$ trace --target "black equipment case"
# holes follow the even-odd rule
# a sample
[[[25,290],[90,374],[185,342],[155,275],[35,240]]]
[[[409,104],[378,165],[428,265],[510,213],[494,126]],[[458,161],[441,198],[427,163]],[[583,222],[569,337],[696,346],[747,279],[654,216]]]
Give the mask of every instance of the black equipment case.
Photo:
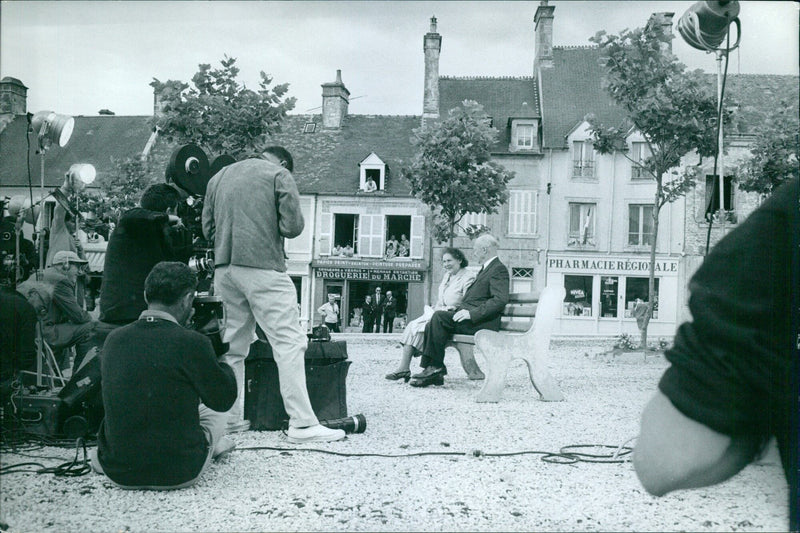
[[[319,420],[342,418],[347,416],[346,393],[346,378],[351,361],[347,360],[346,342],[342,341],[332,342],[309,342],[305,355],[306,382],[312,407]],[[288,416],[285,410],[279,387],[279,377],[271,346],[266,340],[258,340],[251,345],[249,354],[245,361],[245,398],[244,417],[250,421],[252,430],[278,430],[287,426]]]

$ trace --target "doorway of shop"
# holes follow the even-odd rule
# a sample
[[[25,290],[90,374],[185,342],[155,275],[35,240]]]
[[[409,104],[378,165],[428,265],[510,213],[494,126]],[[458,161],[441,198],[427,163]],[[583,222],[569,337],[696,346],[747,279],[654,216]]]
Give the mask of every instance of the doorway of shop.
[[[406,320],[408,289],[408,283],[372,282],[365,282],[351,281],[349,284],[347,297],[348,303],[347,327],[349,331],[358,332],[362,331],[363,321],[361,310],[366,295],[374,296],[376,287],[381,287],[383,296],[390,290],[397,303],[395,325],[394,331],[402,331]],[[381,325],[383,325],[383,319],[381,319]]]

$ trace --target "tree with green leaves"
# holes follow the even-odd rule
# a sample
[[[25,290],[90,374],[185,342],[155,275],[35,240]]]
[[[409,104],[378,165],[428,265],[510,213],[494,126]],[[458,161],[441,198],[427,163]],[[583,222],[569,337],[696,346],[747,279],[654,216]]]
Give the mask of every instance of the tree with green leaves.
[[[461,106],[451,110],[446,119],[415,129],[412,142],[418,151],[411,165],[403,170],[403,174],[410,184],[412,192],[435,212],[434,236],[440,244],[447,240],[452,247],[457,225],[466,213],[494,213],[507,199],[507,184],[515,174],[492,160],[490,150],[496,141],[498,133],[496,129],[492,128],[482,106],[474,101],[465,100]]]
[[[162,82],[154,78],[151,85],[162,108],[154,121],[162,134],[169,140],[176,140],[181,143],[195,143],[212,155],[228,154],[236,158],[255,154],[266,142],[269,135],[279,130],[281,122],[294,107],[296,99],[292,97],[285,98],[289,84],[280,84],[270,87],[273,79],[262,71],[260,75],[259,89],[255,91],[238,82],[239,69],[235,64],[237,59],[226,56],[221,61],[221,67],[212,69],[210,64],[200,64],[198,72],[193,76],[191,84],[173,80]]]
[[[648,25],[645,29],[624,30],[618,35],[610,35],[602,31],[589,40],[598,45],[604,58],[605,73],[604,84],[613,101],[626,112],[628,122],[620,126],[603,125],[592,116],[587,117],[595,140],[595,148],[601,153],[621,152],[655,182],[656,187],[653,204],[653,230],[650,253],[648,306],[641,331],[641,346],[647,347],[647,328],[653,313],[655,286],[655,258],[661,208],[682,196],[694,186],[696,169],[691,167],[682,173],[678,171],[682,159],[686,154],[697,153],[701,158],[714,154],[717,143],[718,108],[715,94],[700,71],[688,72],[669,49],[671,34],[663,32],[657,25]],[[644,139],[650,154],[636,162],[627,153],[627,138],[634,131],[638,131]]]
[[[740,189],[765,195],[771,194],[773,190],[783,183],[797,177],[800,172],[800,122],[795,105],[787,105],[766,119],[757,130],[757,137],[750,150],[752,156],[743,164],[738,180]]]

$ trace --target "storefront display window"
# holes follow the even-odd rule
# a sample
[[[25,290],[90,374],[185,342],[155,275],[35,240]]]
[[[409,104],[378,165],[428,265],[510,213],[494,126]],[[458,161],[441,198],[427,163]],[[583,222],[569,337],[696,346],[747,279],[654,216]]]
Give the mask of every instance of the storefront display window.
[[[615,276],[603,276],[601,279],[601,285],[600,316],[607,318],[617,318],[617,309],[619,278]]]
[[[648,288],[649,290],[649,279],[645,277],[626,277],[625,304],[625,318],[633,318],[633,309],[638,298],[647,303],[649,300]],[[653,319],[658,319],[659,293],[659,278],[654,279],[654,292]]]
[[[566,316],[575,316],[592,317],[592,290],[593,276],[586,276],[564,275],[564,284],[566,291],[563,307],[563,314]]]

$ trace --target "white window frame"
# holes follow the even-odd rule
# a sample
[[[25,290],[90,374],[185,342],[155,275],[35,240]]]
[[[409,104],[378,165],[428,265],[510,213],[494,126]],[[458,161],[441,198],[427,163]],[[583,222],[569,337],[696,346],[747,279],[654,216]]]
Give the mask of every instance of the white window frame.
[[[379,179],[377,183],[377,190],[381,191],[385,190],[386,165],[373,151],[370,155],[359,163],[359,189],[364,191],[366,187],[366,170],[379,170]]]
[[[573,177],[582,178],[595,178],[595,153],[593,142],[589,139],[573,141]]]
[[[569,202],[568,209],[568,229],[569,245],[595,245],[596,228],[597,214],[597,203],[593,202]],[[579,228],[572,228],[572,215],[575,208],[579,209]]]
[[[631,168],[631,178],[635,180],[646,179],[650,179],[651,177],[650,173],[643,167],[639,164],[644,160],[651,156],[649,148],[646,142],[634,141],[631,144],[631,157],[632,161]]]
[[[333,213],[322,213],[320,223],[319,248],[319,255],[330,255],[332,249],[333,231]]]
[[[654,236],[652,232],[650,235],[651,242],[644,242],[645,233],[644,232],[644,227],[645,217],[649,216],[651,220],[654,207],[653,204],[640,204],[630,203],[628,211],[628,235],[627,246],[650,246]],[[636,233],[632,233],[630,227],[632,211],[635,209],[638,210],[638,228]],[[635,234],[637,242],[631,242],[632,238]],[[647,213],[648,207],[650,212],[649,214]]]
[[[508,204],[508,236],[517,236],[521,235],[526,236],[537,234],[537,217],[538,191],[532,190],[510,190]]]

